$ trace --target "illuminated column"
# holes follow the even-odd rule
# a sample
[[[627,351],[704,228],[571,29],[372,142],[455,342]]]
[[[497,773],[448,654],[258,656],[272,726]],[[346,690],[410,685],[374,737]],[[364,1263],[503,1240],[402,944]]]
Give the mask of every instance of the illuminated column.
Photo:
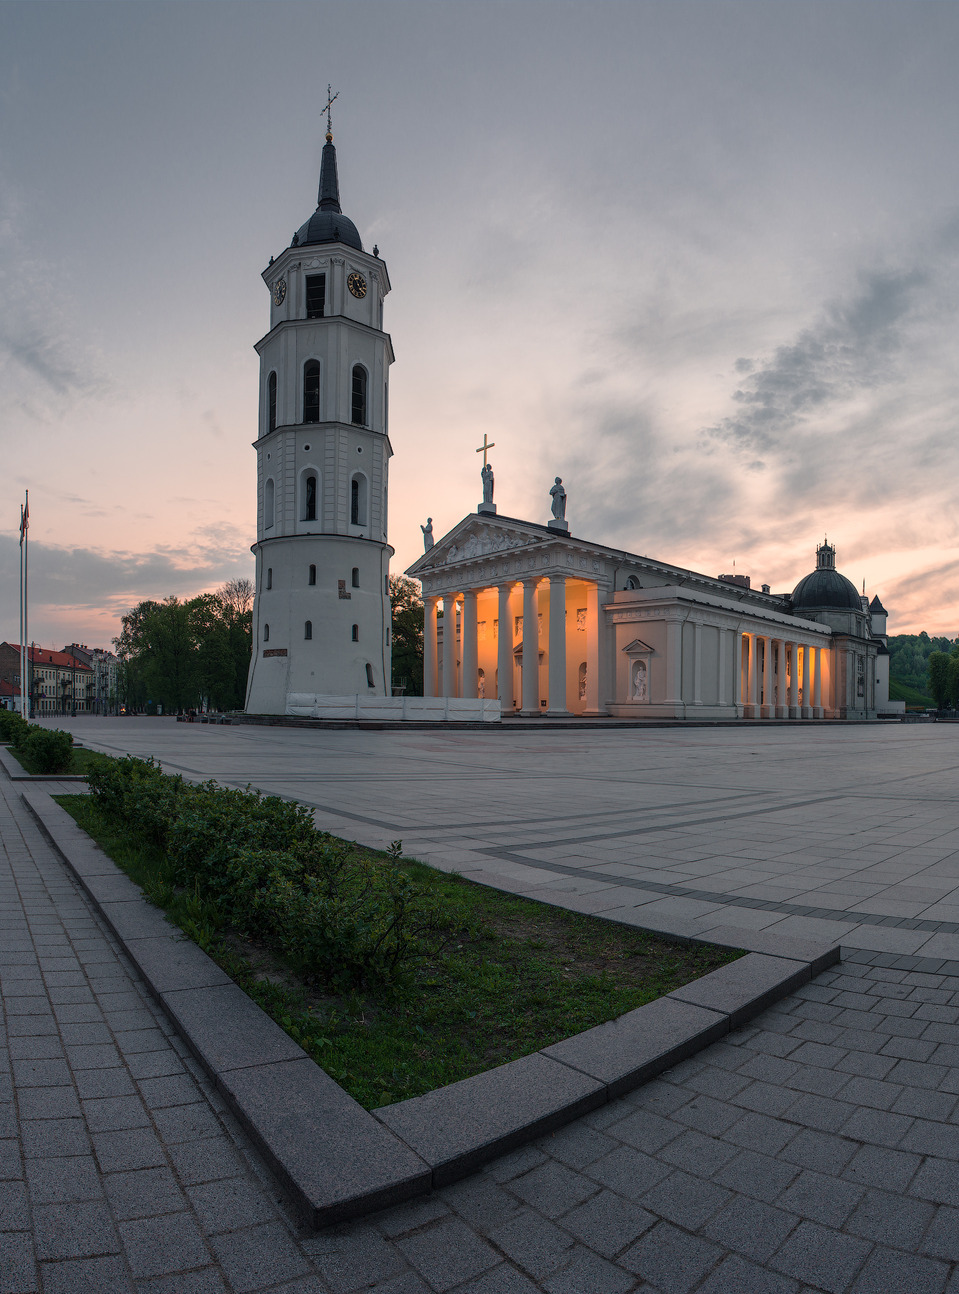
[[[692,704],[698,706],[702,704],[702,624],[696,621],[693,626],[693,679]]]
[[[786,646],[784,640],[780,639],[775,641],[776,666],[775,718],[788,718],[788,707],[786,691]]]
[[[744,660],[744,635],[741,629],[737,628],[734,632],[734,640],[733,700],[737,710],[737,716],[742,718],[745,713],[744,697],[746,694],[744,676],[745,665]]]
[[[801,711],[801,717],[806,718],[812,717],[812,710],[810,694],[811,673],[810,668],[810,659],[811,649],[808,644],[803,646],[802,690],[803,701]]]
[[[721,626],[719,632],[718,692],[718,704],[726,707],[729,691],[729,660],[728,656],[729,642],[729,631]]]
[[[511,586],[508,582],[498,585],[497,693],[501,705],[501,713],[505,715],[513,711],[513,653],[512,649],[513,629],[510,604]]]
[[[758,636],[749,634],[748,671],[749,718],[759,718],[759,703],[758,699],[759,683],[758,658]]]
[[[539,694],[539,678],[538,603],[536,578],[523,579],[522,693],[521,713],[527,716],[540,715]]]
[[[424,697],[435,697],[437,693],[437,610],[439,598],[427,596],[424,600]]]
[[[464,698],[477,698],[477,590],[467,590],[463,595],[463,606],[461,636],[461,659],[462,663],[461,694]]]
[[[442,695],[448,697],[456,697],[456,599],[454,594],[448,594],[443,597],[443,650]]]
[[[773,678],[771,640],[767,635],[762,638],[763,646],[762,689],[762,704],[761,715],[765,718],[774,716],[775,710],[772,694],[773,690],[772,683]]]
[[[548,714],[558,716],[569,715],[566,703],[566,576],[552,574],[549,579],[549,629],[548,652]]]
[[[822,691],[823,648],[820,644],[816,649],[814,695],[814,717],[819,719],[823,718]]]
[[[790,664],[788,718],[799,718],[798,699],[798,657],[797,644],[791,642],[789,646],[791,654]]]
[[[586,635],[586,690],[584,715],[598,715],[605,712],[600,706],[600,671],[601,667],[600,640],[601,633],[599,595],[599,586],[593,582],[586,583],[587,612]]]

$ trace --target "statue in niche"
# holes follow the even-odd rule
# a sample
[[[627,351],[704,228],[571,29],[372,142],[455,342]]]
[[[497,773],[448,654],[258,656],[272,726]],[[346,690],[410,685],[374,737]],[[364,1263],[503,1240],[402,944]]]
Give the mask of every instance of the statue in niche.
[[[481,476],[483,488],[483,502],[489,504],[493,503],[494,483],[494,474],[491,464],[487,461],[481,470]]]
[[[578,669],[578,696],[579,700],[585,700],[586,696],[587,676],[587,666],[586,662],[582,662]]]
[[[632,681],[633,699],[640,702],[646,702],[648,698],[647,681],[647,663],[643,660],[634,662]]]
[[[561,521],[565,519],[565,515],[567,495],[562,483],[562,479],[557,476],[554,483],[549,492],[552,498],[551,509],[554,519]]]
[[[485,672],[483,668],[479,668],[477,678],[477,695],[479,699],[485,699]]]
[[[424,550],[427,553],[434,545],[432,518],[428,517],[426,526],[420,527],[423,534]]]

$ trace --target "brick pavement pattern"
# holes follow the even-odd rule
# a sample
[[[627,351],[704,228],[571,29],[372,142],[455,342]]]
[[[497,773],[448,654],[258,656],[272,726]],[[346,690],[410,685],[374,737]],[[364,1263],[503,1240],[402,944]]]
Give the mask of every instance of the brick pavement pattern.
[[[0,1294],[260,1292],[511,1294],[515,1292],[769,1294],[959,1294],[959,977],[910,967],[910,959],[860,951],[737,1032],[641,1089],[421,1200],[314,1236],[298,1230],[264,1167],[160,1014],[4,778],[0,783],[0,972],[4,1033],[0,1064]]]

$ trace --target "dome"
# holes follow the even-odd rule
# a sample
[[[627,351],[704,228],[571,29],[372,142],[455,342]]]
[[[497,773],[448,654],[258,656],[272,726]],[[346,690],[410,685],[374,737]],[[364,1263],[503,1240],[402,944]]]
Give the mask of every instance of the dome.
[[[312,244],[340,242],[362,251],[362,243],[354,223],[347,217],[337,211],[325,210],[318,208],[306,223],[302,225],[295,236],[294,245],[302,246]]]
[[[362,243],[355,225],[349,218],[343,215],[340,207],[336,155],[331,136],[328,132],[322,154],[318,196],[318,205],[314,213],[297,231],[290,246],[300,246],[327,243],[342,243],[362,251]]]
[[[817,548],[817,568],[798,582],[792,594],[793,611],[824,609],[862,611],[862,601],[853,583],[835,569],[835,547],[825,543]]]

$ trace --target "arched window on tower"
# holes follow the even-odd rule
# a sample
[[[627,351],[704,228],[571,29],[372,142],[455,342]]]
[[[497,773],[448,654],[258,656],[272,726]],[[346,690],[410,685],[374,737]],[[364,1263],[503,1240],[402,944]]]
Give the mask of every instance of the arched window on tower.
[[[274,526],[275,516],[275,487],[273,478],[268,478],[265,484],[264,493],[264,529],[269,529]]]
[[[353,567],[352,572],[351,583],[353,588],[360,588],[359,568]]]
[[[275,371],[270,373],[268,380],[268,430],[271,432],[276,429],[277,421],[277,376]]]
[[[352,633],[351,637],[353,642],[359,642],[359,626],[356,624],[352,624]]]
[[[320,366],[318,361],[312,360],[305,363],[303,378],[303,423],[316,423],[320,421],[319,407],[320,385]]]
[[[351,418],[352,424],[367,426],[367,372],[361,365],[355,365],[352,371],[352,395]]]
[[[268,623],[264,623],[263,640],[264,642],[268,642],[270,639],[270,627]]]
[[[314,522],[317,518],[317,476],[313,473],[309,473],[304,477],[303,488],[303,503],[302,520]]]
[[[316,585],[316,567],[314,563],[309,566],[309,572],[308,583],[311,587]]]
[[[312,627],[312,623],[309,619],[305,623],[305,631],[304,636],[306,640],[311,640],[313,635]]]
[[[374,688],[375,685],[371,663],[366,662],[366,668],[367,682],[369,687]]]
[[[355,473],[351,480],[351,494],[350,517],[351,524],[357,526],[364,526],[368,524],[368,484],[366,476],[361,473]]]

